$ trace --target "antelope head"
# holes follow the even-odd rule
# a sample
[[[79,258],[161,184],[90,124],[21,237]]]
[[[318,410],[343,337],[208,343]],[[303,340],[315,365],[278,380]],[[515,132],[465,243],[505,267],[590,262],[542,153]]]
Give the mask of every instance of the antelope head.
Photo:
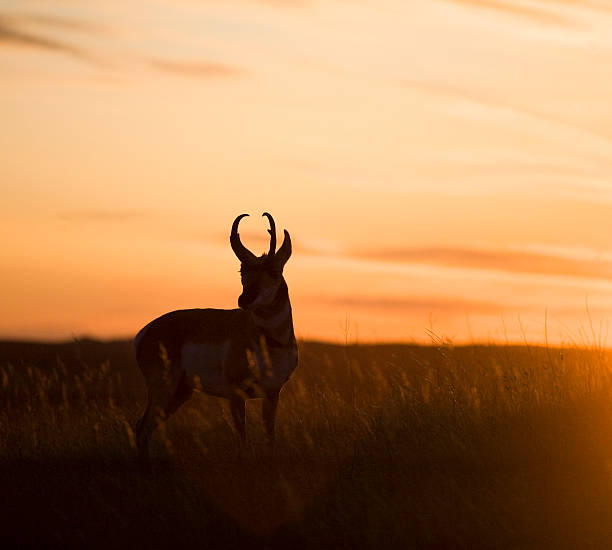
[[[274,300],[279,290],[286,285],[283,276],[283,269],[291,254],[291,240],[288,232],[284,229],[284,239],[280,248],[276,252],[276,229],[273,217],[267,212],[262,215],[268,218],[270,226],[269,232],[270,236],[270,244],[269,251],[258,257],[248,250],[241,242],[238,232],[238,227],[240,220],[249,214],[241,214],[233,222],[230,238],[232,249],[241,263],[240,273],[243,290],[238,300],[239,307],[245,310],[249,310],[270,305]]]

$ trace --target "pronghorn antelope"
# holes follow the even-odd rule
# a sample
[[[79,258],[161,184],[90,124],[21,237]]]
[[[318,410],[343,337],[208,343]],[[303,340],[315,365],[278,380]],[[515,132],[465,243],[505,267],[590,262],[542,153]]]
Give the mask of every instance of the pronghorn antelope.
[[[233,222],[230,238],[231,247],[241,263],[240,271],[243,290],[238,300],[239,309],[189,309],[170,312],[152,321],[137,334],[134,341],[137,361],[146,381],[148,390],[148,403],[144,414],[136,427],[136,441],[140,458],[147,460],[149,439],[158,424],[169,417],[197,390],[229,400],[232,417],[242,443],[246,437],[245,416],[245,399],[263,397],[263,417],[270,444],[274,443],[274,425],[279,392],[297,366],[297,349],[287,285],[283,276],[283,269],[291,254],[291,242],[289,234],[285,229],[283,243],[277,252],[275,223],[271,215],[264,213],[270,223],[270,247],[268,253],[257,257],[242,244],[238,232],[239,221],[248,214],[239,215]]]

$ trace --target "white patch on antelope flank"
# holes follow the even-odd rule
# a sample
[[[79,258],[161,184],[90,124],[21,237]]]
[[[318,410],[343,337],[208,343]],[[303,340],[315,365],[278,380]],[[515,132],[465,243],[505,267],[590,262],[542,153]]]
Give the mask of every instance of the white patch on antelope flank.
[[[287,349],[271,347],[267,351],[270,361],[268,362],[260,351],[261,358],[257,357],[262,367],[262,371],[261,384],[264,390],[280,388],[288,379],[297,366],[297,351],[294,349]]]
[[[191,385],[196,389],[209,393],[218,395],[223,393],[223,367],[226,359],[230,344],[230,340],[226,340],[218,342],[204,342],[198,343],[192,342],[188,342],[183,345],[181,351],[181,365],[186,374]]]

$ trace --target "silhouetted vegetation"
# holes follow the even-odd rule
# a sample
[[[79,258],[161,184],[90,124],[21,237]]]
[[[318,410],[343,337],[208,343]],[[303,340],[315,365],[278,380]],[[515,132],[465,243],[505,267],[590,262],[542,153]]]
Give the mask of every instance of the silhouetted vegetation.
[[[268,451],[257,400],[247,404],[248,451],[240,458],[228,408],[223,401],[197,394],[152,437],[152,472],[139,472],[131,427],[145,406],[145,388],[129,342],[76,341],[68,344],[0,343],[0,481],[3,503],[0,530],[0,546],[77,547],[161,547],[368,548],[612,548],[612,383],[609,352],[599,349],[558,349],[524,346],[487,346],[335,345],[301,342],[300,366],[281,394],[277,425],[277,448],[273,457]]]

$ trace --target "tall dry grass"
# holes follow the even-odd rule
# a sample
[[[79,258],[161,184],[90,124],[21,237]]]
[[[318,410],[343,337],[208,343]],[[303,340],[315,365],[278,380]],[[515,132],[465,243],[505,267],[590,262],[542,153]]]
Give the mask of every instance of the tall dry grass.
[[[435,346],[300,344],[300,366],[281,394],[275,455],[267,451],[258,401],[248,403],[248,451],[239,459],[229,412],[223,401],[201,395],[194,397],[153,437],[153,473],[138,472],[131,427],[144,406],[144,385],[128,342],[101,343],[84,341],[58,345],[0,343],[0,477],[4,506],[0,522],[0,545],[73,547],[144,546],[254,547],[357,548],[405,547],[422,548],[612,548],[612,386],[610,354],[601,347],[560,349],[532,346],[455,346],[439,340]]]

